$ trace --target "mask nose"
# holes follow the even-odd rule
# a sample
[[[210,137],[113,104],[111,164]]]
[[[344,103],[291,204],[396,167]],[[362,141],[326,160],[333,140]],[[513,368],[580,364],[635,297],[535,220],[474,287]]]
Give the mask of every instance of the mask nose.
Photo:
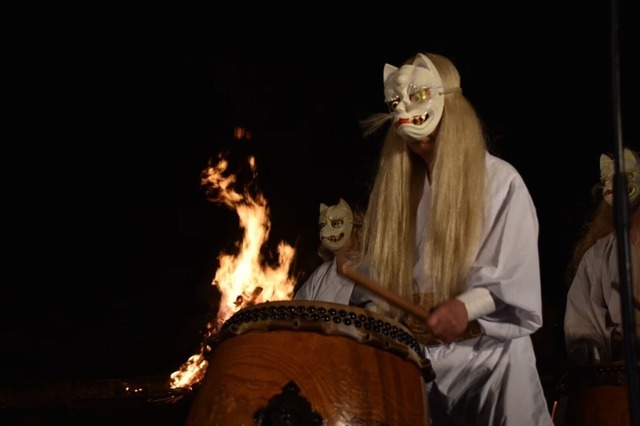
[[[397,113],[407,113],[407,109],[406,105],[407,105],[404,99],[401,99],[396,108],[394,112]]]

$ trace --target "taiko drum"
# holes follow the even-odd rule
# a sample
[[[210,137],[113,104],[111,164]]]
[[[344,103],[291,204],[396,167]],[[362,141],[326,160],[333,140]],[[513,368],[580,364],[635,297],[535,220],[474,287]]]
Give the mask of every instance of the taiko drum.
[[[296,300],[269,302],[242,309],[225,322],[211,343],[212,348],[206,373],[196,394],[187,419],[187,426],[248,425],[430,425],[426,383],[434,379],[434,374],[417,341],[406,327],[388,317],[356,307],[339,304]]]
[[[628,425],[630,421],[627,375],[624,362],[616,361],[575,367],[569,371],[561,386],[563,395],[558,406],[558,412],[554,414],[554,424],[561,426],[615,426]]]

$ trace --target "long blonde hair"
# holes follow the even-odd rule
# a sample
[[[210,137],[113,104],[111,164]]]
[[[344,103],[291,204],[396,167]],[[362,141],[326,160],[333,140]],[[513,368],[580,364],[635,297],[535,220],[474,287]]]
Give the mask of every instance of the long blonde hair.
[[[579,238],[574,245],[572,255],[565,273],[565,281],[567,286],[571,285],[579,264],[587,250],[592,246],[600,239],[614,231],[614,214],[613,209],[604,199],[602,195],[602,184],[597,184],[592,187],[592,196],[596,206],[590,214],[590,218],[582,225]]]
[[[426,53],[436,67],[443,81],[445,96],[444,110],[435,144],[436,153],[432,178],[432,201],[430,226],[426,231],[424,276],[433,280],[435,288],[434,301],[438,303],[464,291],[469,270],[476,252],[483,225],[486,169],[485,165],[486,145],[482,124],[473,107],[460,91],[460,76],[452,62],[441,55]],[[381,149],[377,171],[371,191],[363,228],[361,256],[367,258],[375,272],[380,285],[410,300],[417,291],[413,284],[413,271],[416,260],[416,214],[427,173],[427,164],[408,148],[407,142],[399,137],[393,127],[389,126]],[[414,62],[412,57],[406,63]]]

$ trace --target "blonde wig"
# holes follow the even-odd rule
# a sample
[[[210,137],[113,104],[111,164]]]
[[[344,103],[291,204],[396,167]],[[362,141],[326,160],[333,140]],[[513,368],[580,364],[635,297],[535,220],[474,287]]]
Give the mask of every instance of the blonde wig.
[[[574,245],[572,256],[567,267],[565,281],[567,286],[570,286],[572,282],[580,262],[586,251],[600,239],[614,231],[614,217],[613,210],[604,199],[602,195],[602,186],[599,183],[592,188],[592,195],[597,202],[597,206],[591,215],[591,218],[583,225],[580,238]]]
[[[473,107],[460,91],[460,75],[451,61],[437,54],[426,53],[436,67],[443,81],[445,96],[444,111],[435,142],[435,159],[431,175],[432,197],[430,225],[426,231],[424,275],[435,284],[434,301],[438,303],[462,293],[466,288],[466,280],[475,255],[482,230],[485,205],[486,145],[482,124]],[[416,245],[416,214],[427,173],[427,163],[409,148],[407,142],[398,136],[393,126],[389,126],[379,156],[377,172],[372,186],[363,228],[361,256],[369,262],[381,286],[411,300],[418,291],[413,282],[413,269],[417,260]],[[401,315],[400,311],[394,309],[393,316]],[[412,64],[413,57],[405,63]]]

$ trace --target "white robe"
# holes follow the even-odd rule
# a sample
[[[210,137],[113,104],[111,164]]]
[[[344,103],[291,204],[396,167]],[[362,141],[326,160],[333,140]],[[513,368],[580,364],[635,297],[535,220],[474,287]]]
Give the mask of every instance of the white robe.
[[[487,153],[487,196],[484,231],[467,283],[467,289],[482,287],[489,290],[496,304],[496,311],[478,319],[487,335],[441,346],[427,346],[425,352],[437,377],[428,385],[433,426],[448,425],[552,425],[550,414],[538,374],[535,355],[530,335],[542,326],[541,288],[538,247],[538,224],[536,210],[526,186],[518,172],[508,163]],[[426,182],[418,214],[418,232],[427,225],[431,200],[431,186]],[[422,276],[422,255],[413,271],[418,292],[432,292],[433,286],[428,277]],[[418,238],[417,247],[420,254],[423,242]]]
[[[294,296],[294,300],[306,300],[321,301],[348,305],[354,285],[352,281],[339,274],[337,268],[337,262],[335,257],[330,261],[326,261],[316,268],[298,290]]]
[[[437,378],[428,384],[432,426],[455,425],[553,426],[537,371],[534,351],[530,335],[542,326],[541,293],[538,248],[538,225],[536,211],[527,188],[517,171],[505,161],[487,154],[488,183],[485,231],[467,283],[468,289],[483,287],[490,291],[496,303],[497,311],[478,319],[487,335],[443,346],[425,347],[425,355],[430,361]],[[338,274],[335,259],[319,266],[295,294],[295,300],[315,300],[348,304],[355,284]],[[424,229],[429,219],[431,191],[430,185],[426,182],[418,214],[418,232]],[[420,258],[413,272],[419,292],[433,292],[433,285],[423,275]],[[422,241],[418,238],[417,249],[421,251]]]
[[[584,350],[584,343],[589,342],[594,344],[600,352],[599,357],[601,361],[611,360],[611,336],[614,331],[622,335],[621,294],[610,285],[615,282],[620,283],[615,233],[611,233],[599,240],[586,251],[577,269],[576,274],[568,291],[564,323],[565,341],[569,355],[580,349]],[[579,359],[585,358],[580,354]]]

